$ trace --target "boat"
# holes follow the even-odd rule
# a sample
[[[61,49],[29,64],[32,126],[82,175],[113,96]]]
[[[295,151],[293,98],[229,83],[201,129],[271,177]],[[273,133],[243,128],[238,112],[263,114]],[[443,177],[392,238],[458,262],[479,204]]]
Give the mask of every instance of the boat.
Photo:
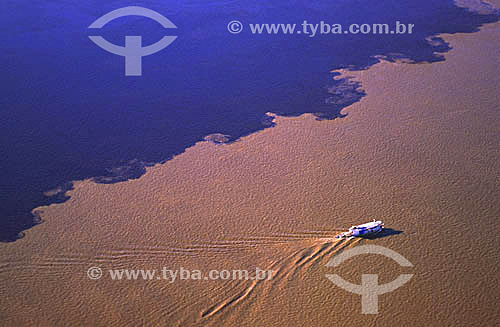
[[[378,233],[383,230],[384,225],[382,221],[376,221],[375,219],[371,222],[359,225],[353,226],[346,232],[336,235],[336,238],[340,238],[340,239],[352,237],[356,237],[369,236],[369,235]]]

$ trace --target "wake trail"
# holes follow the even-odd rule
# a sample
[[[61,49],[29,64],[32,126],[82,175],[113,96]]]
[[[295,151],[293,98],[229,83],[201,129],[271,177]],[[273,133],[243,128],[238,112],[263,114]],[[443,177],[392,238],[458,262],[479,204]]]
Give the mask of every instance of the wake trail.
[[[294,275],[302,270],[310,267],[315,264],[328,259],[346,249],[355,246],[361,242],[361,239],[351,239],[353,238],[339,240],[332,238],[321,238],[313,241],[313,244],[297,250],[266,267],[266,271],[273,270],[273,274],[270,279],[254,280],[249,285],[243,286],[235,295],[227,296],[216,304],[204,310],[199,314],[202,320],[207,319],[236,306],[242,303],[259,289],[263,290],[261,295],[272,293],[275,289],[283,287],[281,284],[285,283],[292,279]],[[259,287],[265,284],[269,287]]]

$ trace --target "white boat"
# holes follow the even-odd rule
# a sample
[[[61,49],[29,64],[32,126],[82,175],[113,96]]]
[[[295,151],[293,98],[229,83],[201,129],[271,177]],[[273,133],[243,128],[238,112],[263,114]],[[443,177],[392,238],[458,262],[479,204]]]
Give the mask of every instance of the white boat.
[[[355,237],[368,236],[368,235],[377,233],[383,230],[384,225],[382,221],[377,221],[373,220],[373,222],[371,222],[359,225],[353,226],[346,232],[336,235],[336,238],[342,238]]]

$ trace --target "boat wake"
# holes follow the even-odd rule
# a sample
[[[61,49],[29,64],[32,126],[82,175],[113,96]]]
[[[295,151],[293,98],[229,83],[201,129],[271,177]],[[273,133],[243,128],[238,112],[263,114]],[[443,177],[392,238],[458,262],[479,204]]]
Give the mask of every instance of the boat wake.
[[[231,309],[241,304],[252,296],[256,298],[263,296],[276,296],[275,292],[285,287],[287,283],[302,271],[307,269],[315,264],[326,263],[333,256],[348,248],[352,247],[360,243],[363,239],[355,238],[340,239],[325,238],[313,240],[313,244],[295,251],[289,255],[278,260],[266,267],[266,270],[273,270],[272,277],[264,280],[254,280],[248,285],[241,284],[234,288],[234,294],[227,296],[216,304],[201,312],[199,317],[207,323],[206,320]],[[248,301],[249,303],[254,301]]]
[[[175,297],[180,300],[166,303],[156,310],[147,313],[145,318],[151,323],[156,322],[160,325],[165,321],[177,321],[179,325],[220,325],[222,319],[236,319],[240,310],[250,309],[252,305],[260,305],[263,298],[279,298],[290,284],[311,276],[309,269],[322,266],[336,254],[361,242],[360,238],[335,239],[335,231],[329,231],[311,231],[252,237],[233,238],[216,241],[200,241],[196,243],[177,242],[175,246],[150,246],[124,247],[112,249],[98,249],[93,253],[69,250],[56,256],[49,256],[42,253],[28,256],[23,260],[12,260],[6,257],[0,260],[0,277],[15,278],[21,285],[28,284],[36,275],[39,280],[49,279],[60,280],[75,279],[79,283],[95,283],[87,278],[86,272],[89,267],[118,270],[151,268],[156,269],[161,266],[175,267],[179,266],[198,268],[197,265],[204,265],[205,269],[215,264],[219,267],[227,267],[227,262],[236,265],[239,260],[243,266],[251,262],[260,269],[273,272],[264,279],[256,278],[255,272],[250,272],[249,279],[222,280],[206,283],[154,283],[150,281],[133,282],[126,285],[136,285],[140,291],[143,285],[150,285],[155,288],[155,294]],[[187,301],[182,299],[186,291],[193,295]],[[104,287],[110,284],[107,280],[95,282]]]

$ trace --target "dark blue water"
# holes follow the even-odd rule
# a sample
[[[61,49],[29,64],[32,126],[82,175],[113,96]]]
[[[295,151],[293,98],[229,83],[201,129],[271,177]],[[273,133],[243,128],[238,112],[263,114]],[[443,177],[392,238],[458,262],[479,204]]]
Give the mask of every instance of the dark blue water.
[[[450,49],[440,38],[431,44],[425,40],[441,33],[474,32],[483,24],[499,20],[497,15],[480,15],[455,6],[452,1],[415,0],[411,1],[336,0],[330,1],[261,1],[252,4],[247,1],[113,1],[103,4],[99,1],[47,1],[3,0],[0,5],[1,74],[0,123],[0,147],[2,158],[0,162],[0,241],[13,241],[22,236],[22,232],[40,222],[29,213],[36,206],[66,200],[61,196],[45,197],[42,192],[58,187],[71,188],[70,181],[93,177],[102,182],[116,182],[141,176],[145,164],[165,161],[212,133],[229,134],[232,140],[270,126],[262,120],[268,111],[290,116],[311,112],[324,119],[342,118],[341,109],[359,100],[365,94],[356,85],[332,80],[331,70],[344,67],[363,69],[376,63],[375,55],[384,55],[390,58],[407,58],[416,62],[431,62],[443,60],[440,54]],[[125,35],[142,35],[144,44],[156,43],[166,32],[159,24],[146,18],[130,17],[117,19],[96,32],[86,29],[92,22],[109,11],[129,5],[143,6],[160,12],[177,25],[178,30],[167,30],[167,34],[178,35],[177,40],[163,51],[143,59],[143,77],[124,77],[124,59],[100,49],[88,39],[88,35],[101,35],[111,42],[123,45]],[[416,24],[412,35],[323,35],[312,38],[302,35],[251,35],[247,23],[301,23],[305,20],[312,23],[390,23],[397,21]],[[237,35],[230,34],[225,27],[230,20],[239,20],[245,24],[243,32]],[[331,93],[334,88],[343,90],[339,94]]]

